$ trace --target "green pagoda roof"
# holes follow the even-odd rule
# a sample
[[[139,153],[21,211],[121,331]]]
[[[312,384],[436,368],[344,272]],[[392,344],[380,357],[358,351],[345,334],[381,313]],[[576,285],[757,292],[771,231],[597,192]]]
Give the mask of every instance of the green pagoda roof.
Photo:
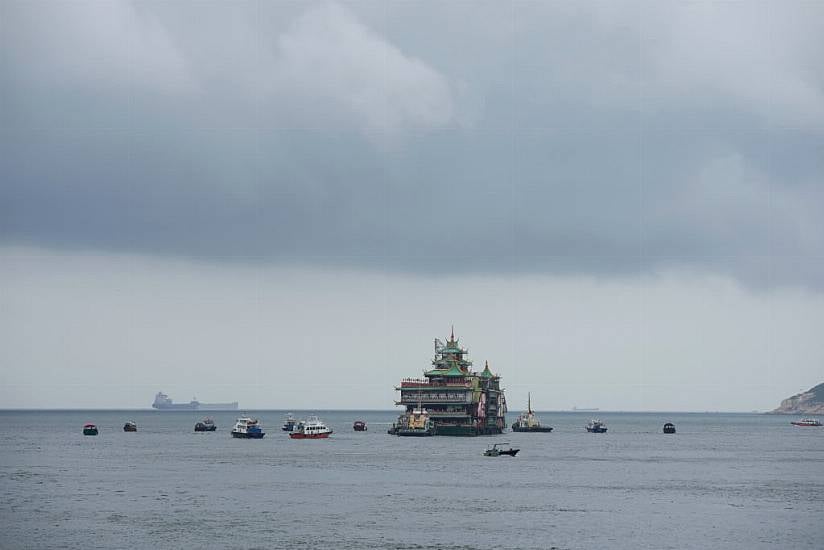
[[[457,365],[453,364],[449,369],[435,369],[425,372],[425,376],[467,376],[467,373],[461,370]]]
[[[484,378],[490,378],[494,377],[490,370],[487,362],[484,369],[481,373],[480,376]]]

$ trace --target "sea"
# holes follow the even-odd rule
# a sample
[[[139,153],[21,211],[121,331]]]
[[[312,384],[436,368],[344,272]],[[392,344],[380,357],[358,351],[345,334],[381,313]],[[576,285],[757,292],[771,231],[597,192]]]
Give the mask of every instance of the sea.
[[[292,411],[299,418],[315,412],[335,431],[329,440],[291,440],[280,428],[287,411],[247,411],[261,420],[266,436],[261,440],[232,439],[229,432],[238,412],[211,413],[219,429],[213,433],[195,433],[192,426],[205,414],[185,411],[0,411],[0,545],[1,549],[97,548],[198,549],[204,548],[269,549],[732,549],[783,548],[821,550],[824,546],[824,428],[800,428],[790,425],[790,417],[758,414],[538,412],[543,423],[554,427],[553,433],[517,433],[471,438],[401,438],[385,433],[398,411]],[[521,449],[517,456],[486,457],[481,453],[494,442]],[[609,426],[606,434],[588,434],[583,427],[595,413]],[[97,423],[101,434],[92,438],[81,433],[84,422]],[[368,422],[367,432],[353,432],[352,423],[356,418]],[[123,424],[130,419],[139,424],[137,433],[123,433]],[[662,434],[664,422],[676,423],[676,435]]]

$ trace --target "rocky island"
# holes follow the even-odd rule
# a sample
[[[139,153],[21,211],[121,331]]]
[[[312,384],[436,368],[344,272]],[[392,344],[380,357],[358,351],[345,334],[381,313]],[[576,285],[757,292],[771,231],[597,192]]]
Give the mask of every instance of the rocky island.
[[[778,408],[772,411],[771,414],[790,414],[813,415],[824,415],[824,382],[812,388],[805,392],[800,393],[783,400]]]

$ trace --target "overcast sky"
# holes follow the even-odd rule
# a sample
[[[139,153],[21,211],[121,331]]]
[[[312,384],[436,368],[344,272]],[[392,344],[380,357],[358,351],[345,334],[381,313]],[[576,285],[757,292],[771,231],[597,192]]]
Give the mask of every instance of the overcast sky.
[[[511,408],[521,406],[530,390],[538,409],[589,407],[632,410],[763,410],[824,380],[824,69],[824,3],[815,1],[711,2],[386,1],[326,2],[61,2],[0,0],[0,407],[143,407],[162,389],[177,400],[238,401],[247,408],[392,408],[394,383],[429,366],[434,337],[445,337],[452,323],[478,367],[486,360],[503,378]]]

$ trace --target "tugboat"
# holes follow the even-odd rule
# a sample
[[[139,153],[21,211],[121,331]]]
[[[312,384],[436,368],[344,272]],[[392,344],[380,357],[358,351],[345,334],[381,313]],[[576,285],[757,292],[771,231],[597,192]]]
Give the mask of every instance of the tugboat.
[[[231,435],[236,438],[242,438],[259,439],[263,438],[265,434],[261,429],[258,420],[248,417],[244,417],[237,419],[236,423],[231,432]]]
[[[587,432],[594,433],[606,433],[607,429],[606,425],[598,419],[592,419],[586,426]]]
[[[483,455],[489,457],[495,457],[503,455],[506,455],[514,457],[519,451],[519,449],[510,448],[506,450],[497,447],[500,445],[509,444],[507,443],[500,443],[493,445],[484,451]]]
[[[136,432],[137,430],[137,426],[135,422],[131,421],[127,421],[124,425],[123,428],[124,432]]]
[[[91,423],[86,423],[83,427],[83,435],[90,436],[97,436],[98,434],[98,429],[96,425]]]
[[[211,418],[207,417],[196,423],[194,427],[194,432],[210,432],[216,430],[216,426]]]
[[[663,433],[666,434],[674,434],[676,433],[676,429],[674,424],[668,422],[664,424],[663,429]]]
[[[354,432],[355,431],[361,431],[359,432],[367,431],[367,425],[365,421],[360,420],[356,420],[353,425]]]
[[[399,416],[398,420],[387,433],[394,435],[416,437],[427,436],[433,436],[436,432],[435,426],[426,410],[419,407]]]
[[[534,414],[531,408],[531,396],[528,392],[528,410],[526,413],[522,413],[512,425],[512,430],[516,432],[540,432],[545,433],[552,432],[553,428],[548,426],[542,426],[538,418]]]
[[[415,410],[426,409],[430,415],[435,436],[472,436],[501,434],[507,426],[505,418],[506,403],[499,375],[493,374],[487,362],[481,372],[474,371],[472,362],[467,357],[468,351],[459,344],[453,330],[445,343],[436,338],[434,343],[435,355],[431,362],[431,368],[423,373],[424,378],[404,378],[395,389],[400,392],[400,399],[394,403],[404,407],[403,415],[393,432],[407,424],[409,418],[415,414]]]
[[[316,416],[309,416],[306,420],[302,420],[298,423],[293,431],[288,436],[293,439],[316,439],[327,438],[334,432],[329,428]]]
[[[819,420],[815,419],[808,418],[804,418],[798,421],[792,421],[791,424],[796,426],[803,427],[819,427],[823,425]]]
[[[294,430],[297,423],[297,420],[293,417],[292,413],[288,413],[286,418],[282,427],[282,431],[290,432]]]

